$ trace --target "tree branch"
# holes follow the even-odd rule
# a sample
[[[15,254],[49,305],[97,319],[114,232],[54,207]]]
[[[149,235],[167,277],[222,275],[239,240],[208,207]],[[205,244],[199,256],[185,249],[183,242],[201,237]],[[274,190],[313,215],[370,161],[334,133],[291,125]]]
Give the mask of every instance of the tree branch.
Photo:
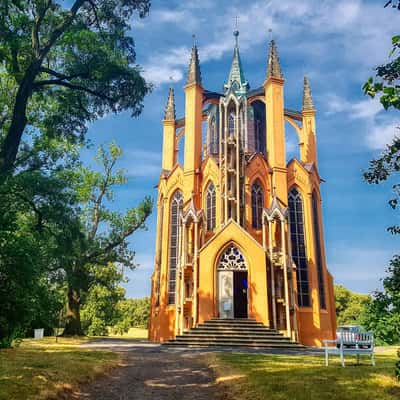
[[[151,214],[151,210],[146,211],[136,223],[132,225],[115,240],[108,243],[105,247],[98,251],[92,253],[87,256],[85,262],[95,262],[96,259],[102,255],[110,252],[123,243],[125,239],[135,232],[137,230],[144,227],[144,224],[147,218]]]
[[[43,48],[40,53],[40,59],[44,60],[43,59],[49,51],[53,45],[65,31],[73,21],[77,13],[82,6],[87,0],[76,0],[72,6],[67,16],[58,26],[52,33],[48,42]]]
[[[70,75],[66,75],[58,72],[46,67],[41,67],[40,70],[40,72],[46,73],[57,78],[61,80],[69,80],[81,77],[83,78],[86,77],[86,78],[89,77],[89,73],[88,71],[84,72],[82,72]]]
[[[36,57],[39,58],[40,54],[40,44],[39,33],[41,25],[42,22],[51,4],[52,0],[48,0],[48,2],[34,19],[34,23],[32,29],[32,47],[34,51]]]
[[[105,194],[108,187],[111,186],[112,169],[114,168],[117,159],[113,159],[112,163],[107,167],[105,168],[106,176],[100,188],[99,194],[97,198],[94,202],[93,224],[91,232],[89,236],[89,240],[93,240],[97,232],[100,219],[100,209]]]
[[[57,85],[66,87],[75,90],[83,91],[92,95],[106,100],[110,102],[114,102],[114,99],[101,93],[85,87],[80,85],[74,84],[67,82],[60,78],[61,79],[55,79],[38,81],[34,83],[34,87],[39,87],[49,85]]]

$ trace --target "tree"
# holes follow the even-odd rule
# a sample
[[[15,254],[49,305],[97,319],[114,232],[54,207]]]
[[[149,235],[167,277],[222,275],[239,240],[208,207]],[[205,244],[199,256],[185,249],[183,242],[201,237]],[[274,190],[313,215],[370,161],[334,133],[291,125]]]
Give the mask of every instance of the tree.
[[[54,326],[62,304],[56,282],[60,278],[57,272],[66,253],[64,244],[65,232],[73,232],[78,221],[75,207],[76,197],[69,187],[69,179],[59,164],[52,162],[54,153],[60,153],[63,146],[53,144],[42,154],[46,160],[46,168],[42,170],[35,170],[39,157],[30,158],[26,163],[26,172],[7,177],[6,184],[0,187],[0,347],[9,347],[15,338],[23,336],[30,328]],[[64,162],[64,166],[70,165]]]
[[[334,289],[335,293],[336,305],[336,313],[338,325],[345,325],[360,324],[360,315],[371,297],[368,295],[354,293],[349,290],[345,287],[341,285],[335,285]]]
[[[125,300],[125,289],[119,285],[124,280],[122,268],[114,264],[109,264],[104,266],[93,266],[91,273],[94,277],[93,281],[84,297],[81,315],[82,319],[82,324],[84,332],[89,335],[103,336],[108,334],[108,328],[116,325],[121,318],[121,314],[118,308],[119,303]]]
[[[396,254],[390,262],[387,272],[387,276],[383,280],[383,286],[384,290],[375,292],[373,297],[366,307],[361,316],[362,324],[369,330],[373,331],[378,341],[383,344],[400,344],[400,256]]]
[[[147,328],[150,314],[150,298],[148,297],[137,299],[127,299],[119,302],[117,306],[118,310],[120,316],[118,321],[114,327],[114,331],[119,334],[126,332],[132,327],[136,327]]]
[[[152,211],[152,200],[148,196],[136,207],[130,208],[123,214],[110,210],[107,206],[107,200],[112,201],[114,197],[114,186],[125,184],[126,180],[122,170],[114,170],[117,162],[123,151],[115,144],[111,143],[107,150],[101,145],[95,159],[101,164],[102,172],[97,172],[83,167],[75,173],[74,181],[75,188],[82,206],[81,225],[83,234],[68,238],[69,248],[69,256],[65,258],[62,268],[66,275],[68,299],[64,335],[78,335],[83,334],[80,317],[80,310],[82,299],[82,295],[96,278],[96,266],[105,266],[111,263],[118,263],[132,269],[135,267],[134,258],[134,252],[129,249],[127,239],[137,230],[146,229],[145,221]]]
[[[382,343],[400,343],[400,306],[399,301],[400,279],[400,255],[395,255],[390,262],[387,271],[387,275],[383,280],[383,291],[376,291],[361,317],[366,328],[373,330],[378,340]],[[380,94],[380,101],[385,109],[392,107],[400,110],[400,35],[392,37],[392,49],[389,55],[391,61],[385,65],[377,66],[376,71],[377,82],[371,76],[363,87],[364,93],[372,97]],[[370,161],[369,170],[364,173],[364,179],[370,184],[378,184],[395,178],[400,168],[400,138],[395,136],[392,142],[387,145],[385,151],[376,159]],[[389,204],[394,210],[398,209],[400,189],[400,184],[394,181],[392,187],[395,196],[389,200]],[[393,234],[400,234],[400,225],[388,226],[388,231]],[[400,10],[400,3],[396,1],[387,1],[385,7],[390,5]]]
[[[142,111],[142,99],[150,89],[140,74],[141,70],[135,63],[134,40],[127,35],[132,15],[137,11],[141,19],[149,12],[150,0],[74,0],[70,9],[66,9],[61,1],[51,0],[2,0],[0,4],[0,79],[2,90],[7,90],[7,96],[0,96],[0,176],[11,172],[18,163],[17,159],[23,135],[27,131],[32,134],[39,132],[48,137],[63,136],[72,141],[81,140],[86,132],[88,123],[107,113],[129,109],[134,117]]]

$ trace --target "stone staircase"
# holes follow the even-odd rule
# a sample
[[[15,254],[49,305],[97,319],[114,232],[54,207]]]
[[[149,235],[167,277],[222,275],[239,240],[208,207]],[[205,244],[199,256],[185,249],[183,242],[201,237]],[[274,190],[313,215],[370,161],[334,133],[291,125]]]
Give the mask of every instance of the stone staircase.
[[[267,328],[263,324],[252,319],[211,319],[186,332],[172,340],[163,343],[164,345],[171,346],[207,347],[216,346],[236,347],[267,348],[298,349],[303,348],[303,346],[291,340],[275,330]]]

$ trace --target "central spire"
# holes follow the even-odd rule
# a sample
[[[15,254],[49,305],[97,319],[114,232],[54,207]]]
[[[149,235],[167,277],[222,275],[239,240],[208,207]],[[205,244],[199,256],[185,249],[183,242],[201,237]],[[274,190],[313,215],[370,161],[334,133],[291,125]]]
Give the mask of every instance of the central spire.
[[[241,95],[246,93],[249,88],[249,85],[245,78],[241,62],[239,51],[238,41],[239,31],[235,30],[233,34],[235,38],[235,44],[232,63],[229,75],[228,82],[224,85],[225,93],[232,91],[236,94]]]

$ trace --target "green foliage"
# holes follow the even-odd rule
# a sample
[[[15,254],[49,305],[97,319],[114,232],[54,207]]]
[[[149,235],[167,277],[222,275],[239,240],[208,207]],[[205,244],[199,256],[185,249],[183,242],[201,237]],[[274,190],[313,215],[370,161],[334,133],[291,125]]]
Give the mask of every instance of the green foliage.
[[[135,231],[146,228],[145,222],[151,212],[153,204],[151,198],[147,197],[136,207],[132,207],[124,213],[110,210],[109,202],[114,200],[114,192],[115,186],[124,184],[126,180],[121,170],[116,170],[117,161],[122,156],[122,150],[114,143],[110,143],[107,149],[101,146],[97,154],[96,159],[100,165],[101,170],[96,172],[84,167],[74,170],[73,186],[78,196],[82,211],[80,215],[82,227],[84,233],[83,237],[78,237],[72,242],[71,251],[68,258],[63,267],[67,278],[68,288],[67,322],[64,334],[73,335],[82,333],[80,321],[80,308],[82,301],[82,296],[98,279],[95,270],[116,263],[132,269],[135,267],[134,252],[128,248],[127,240]],[[98,330],[103,329],[99,321]]]
[[[81,316],[83,329],[86,334],[93,336],[104,336],[108,334],[107,326],[113,326],[118,321],[120,314],[117,308],[118,303],[125,298],[125,289],[118,285],[123,281],[123,274],[121,269],[111,263],[105,266],[92,266],[92,272],[95,279],[88,291],[83,302],[84,306],[82,307]]]
[[[395,255],[390,262],[387,275],[383,280],[384,291],[374,293],[373,297],[366,306],[361,318],[363,325],[374,332],[378,343],[389,344],[400,344],[400,255]],[[380,95],[380,101],[385,109],[392,107],[400,111],[400,34],[392,37],[392,48],[389,55],[390,63],[376,67],[376,81],[371,76],[363,87],[364,93],[372,97]],[[364,173],[364,179],[371,184],[377,184],[394,178],[400,170],[400,139],[397,135],[386,147],[385,151],[376,159],[371,160],[369,170]],[[394,210],[398,209],[400,197],[400,185],[395,180],[392,185],[394,197],[389,200],[389,205]],[[393,225],[387,228],[391,234],[400,234],[400,225]],[[400,9],[400,2],[388,1],[384,7],[391,5]]]
[[[392,178],[398,174],[400,170],[400,137],[395,137],[391,143],[387,145],[385,151],[381,154],[379,158],[371,160],[369,170],[364,173],[364,179],[371,184],[378,184]],[[392,188],[394,195],[389,201],[390,207],[395,210],[398,208],[400,197],[400,184],[393,182]],[[393,234],[397,234],[400,233],[400,227],[397,225],[388,226],[388,231]]]
[[[133,116],[139,115],[143,107],[142,100],[150,89],[141,75],[141,69],[136,63],[134,40],[129,34],[133,14],[138,13],[141,18],[147,15],[150,5],[149,0],[75,0],[68,10],[64,1],[35,0],[2,0],[0,4],[0,92],[8,94],[0,97],[0,173],[8,173],[15,168],[23,134],[37,131],[42,138],[65,137],[72,143],[82,140],[87,130],[89,123],[108,113],[129,110]]]
[[[114,333],[121,334],[126,332],[132,327],[142,327],[147,328],[149,319],[150,311],[150,298],[148,297],[138,299],[128,299],[118,302],[118,311],[120,315],[119,321],[115,325],[113,329]]]
[[[73,232],[77,219],[73,205],[75,196],[68,186],[68,176],[54,161],[54,153],[59,152],[59,146],[53,145],[42,151],[41,157],[47,161],[42,164],[38,158],[27,157],[25,161],[26,169],[18,174],[7,178],[0,187],[0,346],[9,346],[15,338],[23,336],[33,328],[48,328],[55,325],[62,302],[56,286],[57,270],[61,265],[66,246],[65,242],[66,232]],[[35,169],[40,164],[41,169]]]
[[[335,285],[334,292],[335,290],[336,307],[337,325],[356,325],[360,324],[360,315],[370,298],[370,296],[368,295],[354,293],[349,290],[341,285]]]
[[[365,328],[374,332],[377,342],[381,344],[400,344],[400,256],[394,256],[389,265],[387,271],[387,275],[383,280],[383,287],[385,289],[381,292],[375,292],[373,297],[366,306],[361,316],[362,323]]]
[[[397,35],[392,38],[392,47],[389,56],[392,60],[388,63],[377,67],[376,72],[377,81],[371,76],[363,86],[364,93],[372,97],[380,94],[380,101],[385,109],[392,107],[400,110],[400,88],[399,84],[400,76],[400,35]]]

